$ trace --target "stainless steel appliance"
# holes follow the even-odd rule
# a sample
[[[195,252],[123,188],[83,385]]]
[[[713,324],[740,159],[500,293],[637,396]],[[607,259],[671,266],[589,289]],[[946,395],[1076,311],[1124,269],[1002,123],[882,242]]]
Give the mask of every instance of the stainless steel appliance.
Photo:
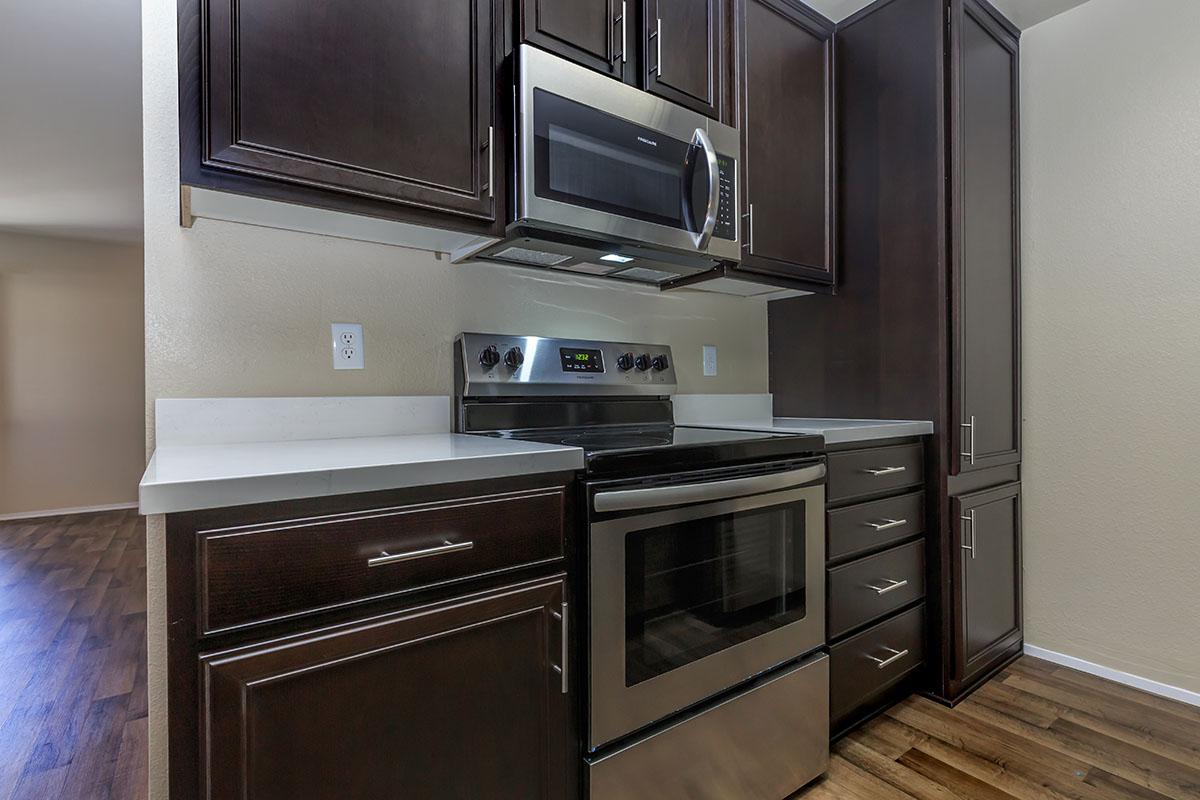
[[[723,261],[739,261],[741,253],[737,194],[739,139],[736,129],[533,47],[519,47],[514,154],[513,213],[504,239],[477,239],[452,254],[453,261],[480,260],[562,270],[655,284],[711,270]]]
[[[581,733],[591,797],[595,800],[730,798],[781,800],[824,771],[828,758],[828,664],[820,649],[825,643],[824,530],[825,467],[821,437],[691,428],[673,425],[671,397],[675,390],[674,356],[668,346],[464,333],[456,343],[456,417],[459,431],[580,446],[586,453],[578,504],[584,518],[578,536],[574,607],[586,609],[576,625],[587,634],[582,668],[586,676],[585,728]]]

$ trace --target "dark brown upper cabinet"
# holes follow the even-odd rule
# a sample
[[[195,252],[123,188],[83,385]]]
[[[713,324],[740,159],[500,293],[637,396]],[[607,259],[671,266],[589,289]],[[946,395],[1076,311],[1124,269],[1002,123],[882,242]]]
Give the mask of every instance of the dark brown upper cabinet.
[[[977,677],[1004,660],[1013,647],[1022,640],[1020,505],[1020,483],[952,498],[953,557],[952,584],[954,594],[953,615],[953,684],[961,686],[971,685]]]
[[[620,77],[629,58],[627,50],[635,33],[630,19],[621,17],[625,12],[633,13],[635,0],[522,0],[521,7],[522,39],[549,51],[601,72]]]
[[[504,162],[496,107],[498,67],[503,45],[502,0],[332,3],[325,0],[180,0],[182,183],[227,190],[314,206],[473,231],[493,229],[502,215]]]
[[[951,27],[951,89],[953,113],[949,116],[952,170],[950,219],[953,365],[957,377],[952,386],[952,436],[958,435],[952,462],[955,474],[1020,462],[1019,306],[1018,77],[1018,39],[974,0],[964,0],[951,11],[957,16]]]
[[[566,800],[571,782],[573,750],[567,698],[558,668],[562,646],[563,583],[557,580],[452,602],[436,608],[397,613],[200,656],[200,699],[201,797],[264,800],[392,800],[398,797],[488,798],[492,800]]]
[[[834,221],[833,24],[792,0],[735,0],[739,34],[738,124],[743,138],[741,185],[743,258],[738,270],[787,281],[801,281],[828,286],[835,284]]]
[[[721,117],[721,99],[726,61],[723,56],[728,50],[725,28],[725,0],[644,0],[643,26],[644,68],[643,88],[659,96],[714,118]]]

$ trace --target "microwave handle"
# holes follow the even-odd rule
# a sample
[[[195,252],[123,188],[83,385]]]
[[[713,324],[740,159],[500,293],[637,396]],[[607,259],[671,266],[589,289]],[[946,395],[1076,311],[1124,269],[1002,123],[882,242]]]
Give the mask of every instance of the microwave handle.
[[[594,496],[593,505],[596,512],[628,511],[719,500],[789,489],[822,480],[826,474],[826,466],[822,463],[780,473],[674,486],[600,492]]]
[[[704,150],[708,167],[709,183],[709,191],[707,211],[704,225],[696,240],[696,248],[702,251],[706,249],[714,232],[719,211],[720,191],[720,177],[717,153],[704,129],[696,128],[692,143],[699,146]]]

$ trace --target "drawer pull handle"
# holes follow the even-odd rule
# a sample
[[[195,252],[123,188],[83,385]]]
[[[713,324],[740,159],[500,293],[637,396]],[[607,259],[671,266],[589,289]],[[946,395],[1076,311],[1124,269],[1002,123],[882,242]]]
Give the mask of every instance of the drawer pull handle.
[[[876,663],[878,669],[883,669],[902,659],[910,653],[910,649],[905,649],[901,651],[897,651],[892,648],[884,646],[883,649],[892,654],[889,658],[883,659],[868,654],[867,657]]]
[[[877,595],[883,595],[908,585],[909,581],[905,580],[898,581],[891,579],[886,579],[888,585],[883,587],[867,584],[867,587],[875,591]]]
[[[420,559],[473,549],[473,541],[454,543],[446,541],[443,545],[424,549],[394,554],[383,551],[380,556],[368,559],[368,567],[377,567],[407,561]]]
[[[901,473],[907,471],[907,467],[903,466],[889,466],[886,467],[875,469],[868,468],[862,471],[876,477],[884,476]]]
[[[885,531],[891,529],[907,525],[909,520],[905,519],[894,520],[888,519],[880,523],[868,521],[865,524],[873,528],[877,532]]]

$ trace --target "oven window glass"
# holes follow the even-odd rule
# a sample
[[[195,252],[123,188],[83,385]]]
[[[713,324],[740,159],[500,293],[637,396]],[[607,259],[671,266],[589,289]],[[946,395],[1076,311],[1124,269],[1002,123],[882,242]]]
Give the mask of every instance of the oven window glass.
[[[684,230],[695,230],[697,223],[692,208],[697,205],[693,195],[707,190],[708,172],[696,168],[698,147],[578,103],[541,90],[534,90],[535,164],[535,193],[540,197]]]
[[[626,685],[631,686],[806,617],[804,506],[803,502],[689,521],[680,524],[630,532],[626,538]]]

